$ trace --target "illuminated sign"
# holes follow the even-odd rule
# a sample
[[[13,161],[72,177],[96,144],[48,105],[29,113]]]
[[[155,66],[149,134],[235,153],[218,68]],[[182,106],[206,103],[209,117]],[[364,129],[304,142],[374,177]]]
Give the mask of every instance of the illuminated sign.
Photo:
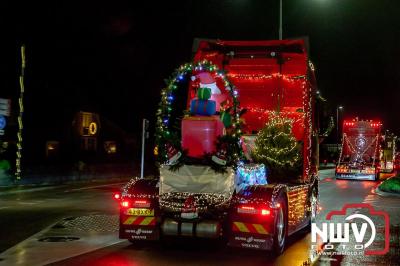
[[[91,135],[95,135],[97,132],[97,124],[95,122],[91,122],[89,125],[89,134]]]
[[[0,115],[0,130],[3,130],[6,126],[6,120],[4,116],[2,115]]]

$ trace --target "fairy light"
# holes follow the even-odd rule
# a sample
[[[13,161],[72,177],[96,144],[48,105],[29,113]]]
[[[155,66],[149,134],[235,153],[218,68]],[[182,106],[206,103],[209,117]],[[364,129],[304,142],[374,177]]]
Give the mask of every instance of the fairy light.
[[[17,180],[21,180],[21,170],[22,148],[22,143],[23,121],[23,116],[24,110],[23,106],[24,90],[24,79],[26,62],[25,59],[25,45],[21,45],[21,73],[19,77],[20,91],[20,95],[18,100],[19,104],[18,126],[18,131],[17,136],[18,140],[17,142],[16,163],[16,167],[15,176]]]
[[[264,162],[271,162],[274,164],[281,166],[289,165],[293,165],[300,159],[299,152],[294,153],[299,147],[295,138],[292,134],[292,128],[293,120],[276,114],[270,117],[270,119],[265,128],[259,132],[255,141],[255,145],[254,154],[257,161]],[[278,138],[280,139],[285,138],[290,145],[286,147],[275,146]],[[274,128],[281,128],[282,131],[276,133]],[[291,154],[292,158],[287,159]],[[274,142],[270,143],[271,138]],[[283,128],[287,127],[286,130]],[[264,145],[268,144],[268,146]]]
[[[267,177],[266,168],[264,164],[245,164],[241,163],[240,165],[239,163],[237,170],[236,169],[237,184],[240,188],[245,186],[258,184],[262,185],[267,184]]]
[[[304,79],[306,75],[288,76],[290,75],[281,74],[277,72],[278,73],[268,74],[259,74],[261,73],[254,74],[234,73],[229,73],[228,76],[235,79],[242,80],[258,82],[258,81],[263,82],[266,80],[276,79],[277,78],[281,78],[285,81],[293,83],[294,82],[300,79]]]
[[[159,201],[160,207],[166,210],[174,212],[181,212],[183,207],[184,207],[184,203],[187,198],[192,197],[195,203],[196,211],[200,213],[205,212],[212,206],[215,208],[221,207],[230,203],[231,196],[225,196],[224,194],[210,193],[200,193],[178,192],[167,192],[169,193],[164,193],[159,196]],[[229,195],[233,195],[230,192]]]
[[[299,185],[301,186],[293,187],[289,187],[288,200],[288,222],[289,226],[293,226],[298,225],[301,221],[305,219],[307,212],[306,212],[309,187],[308,185]]]

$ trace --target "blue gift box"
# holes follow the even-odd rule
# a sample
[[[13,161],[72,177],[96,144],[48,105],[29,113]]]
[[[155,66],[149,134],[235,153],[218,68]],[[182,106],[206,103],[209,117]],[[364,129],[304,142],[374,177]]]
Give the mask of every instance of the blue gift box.
[[[190,109],[191,114],[195,115],[210,116],[215,114],[216,112],[216,102],[212,100],[206,100],[196,99],[191,100]]]

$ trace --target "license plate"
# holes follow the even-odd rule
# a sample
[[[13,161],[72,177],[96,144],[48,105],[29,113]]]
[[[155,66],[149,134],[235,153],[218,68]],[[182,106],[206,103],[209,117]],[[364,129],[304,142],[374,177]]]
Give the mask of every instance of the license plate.
[[[136,216],[154,216],[154,209],[136,208],[131,208],[126,211],[126,214]]]
[[[181,213],[181,218],[188,219],[194,219],[198,218],[198,213],[192,212],[188,213]]]

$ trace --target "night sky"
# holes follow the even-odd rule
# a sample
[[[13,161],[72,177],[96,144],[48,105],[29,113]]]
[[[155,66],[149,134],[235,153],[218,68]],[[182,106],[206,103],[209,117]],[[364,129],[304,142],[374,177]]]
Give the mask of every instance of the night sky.
[[[0,10],[1,47],[0,54],[0,97],[16,97],[18,93],[19,46],[24,42],[27,47],[27,73],[25,106],[27,130],[34,134],[42,130],[52,137],[57,137],[57,130],[70,123],[74,113],[80,110],[97,112],[130,133],[137,133],[143,117],[153,118],[164,79],[180,64],[191,60],[192,41],[195,37],[244,40],[277,39],[279,0],[235,0],[203,1],[112,1],[75,4],[71,1],[54,1],[47,5],[39,5],[34,1],[16,6],[2,2]],[[400,96],[400,1],[354,0],[283,0],[283,38],[309,36],[310,56],[316,67],[316,74],[319,88],[323,96],[327,98],[334,116],[337,104],[345,105],[344,117],[380,118],[387,128],[400,133],[399,117],[397,112]]]

